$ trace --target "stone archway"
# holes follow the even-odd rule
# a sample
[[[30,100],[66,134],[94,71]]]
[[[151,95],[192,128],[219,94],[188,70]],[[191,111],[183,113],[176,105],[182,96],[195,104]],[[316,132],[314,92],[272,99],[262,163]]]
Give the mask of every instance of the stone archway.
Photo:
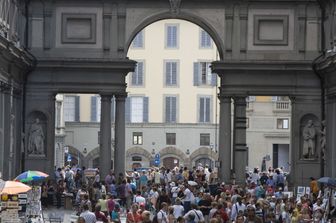
[[[93,164],[98,162],[99,164],[100,151],[100,147],[97,147],[95,148],[88,153],[85,157],[85,163],[87,167],[94,167]],[[111,160],[114,160],[114,148],[112,148],[112,155]],[[112,161],[112,165],[113,167],[113,163]]]
[[[178,159],[179,161],[179,165],[187,166],[190,167],[190,160],[188,156],[179,149],[175,147],[167,147],[159,151],[161,161],[162,161],[168,157],[173,157]]]
[[[143,148],[138,146],[134,146],[136,147],[129,148],[126,152],[126,170],[130,170],[134,168],[135,166],[142,167],[149,167],[150,165],[150,163],[153,158],[153,157],[150,152]],[[134,157],[140,158],[136,160],[133,160],[133,156]]]
[[[223,33],[218,33],[219,28],[221,24],[213,23],[212,19],[204,15],[202,17],[192,11],[189,12],[185,11],[174,14],[168,11],[165,12],[157,13],[148,12],[150,13],[138,14],[138,19],[134,19],[135,14],[132,14],[132,18],[130,24],[129,22],[127,26],[132,27],[128,30],[126,30],[126,41],[125,45],[128,50],[135,36],[143,29],[147,26],[151,24],[160,20],[169,19],[179,19],[188,21],[197,25],[206,31],[210,35],[218,49],[220,59],[224,59],[223,58],[225,46],[224,48],[224,37],[220,35]],[[217,14],[211,16],[221,16]],[[148,17],[144,16],[144,15],[151,15]],[[147,9],[142,9],[145,11]]]
[[[68,165],[70,163],[70,165],[79,165],[83,166],[84,163],[85,165],[85,158],[81,152],[76,148],[72,146],[67,146],[68,148],[68,154],[70,154],[72,160],[69,162],[67,160],[67,154],[64,154],[64,163]]]
[[[211,148],[205,147],[200,147],[200,148],[196,150],[190,155],[190,159],[192,166],[196,166],[197,163],[195,163],[196,161],[197,160],[201,158],[208,158],[213,161],[217,161],[218,159],[218,154],[210,149]]]

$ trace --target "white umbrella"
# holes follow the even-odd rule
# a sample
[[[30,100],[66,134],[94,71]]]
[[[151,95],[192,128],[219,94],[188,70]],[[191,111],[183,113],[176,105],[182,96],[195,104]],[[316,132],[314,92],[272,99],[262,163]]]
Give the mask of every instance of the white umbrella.
[[[199,184],[197,182],[193,181],[188,181],[188,184],[191,186],[197,186]]]

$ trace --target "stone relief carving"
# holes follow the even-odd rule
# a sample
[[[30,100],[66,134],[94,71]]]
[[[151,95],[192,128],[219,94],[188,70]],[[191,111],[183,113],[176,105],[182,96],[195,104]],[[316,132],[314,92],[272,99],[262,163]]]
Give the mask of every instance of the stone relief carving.
[[[171,13],[176,14],[178,14],[180,9],[181,1],[183,0],[169,0],[171,9]]]
[[[36,118],[34,122],[31,125],[29,129],[28,136],[28,150],[27,148],[28,155],[40,155],[44,156],[45,154],[45,136],[43,128],[39,118]]]

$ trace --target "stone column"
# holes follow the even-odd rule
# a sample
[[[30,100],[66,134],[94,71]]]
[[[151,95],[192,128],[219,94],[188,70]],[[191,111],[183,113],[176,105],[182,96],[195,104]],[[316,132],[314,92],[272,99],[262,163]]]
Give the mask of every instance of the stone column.
[[[230,182],[231,174],[231,97],[225,96],[219,96],[220,104],[220,111],[219,136],[219,140],[218,161],[220,162],[219,175],[219,179],[227,183]]]
[[[334,95],[327,95],[326,108],[326,156],[326,161],[325,176],[330,176],[328,177],[336,178],[336,149],[335,151],[336,143],[336,139],[335,135],[336,131],[336,115],[335,117],[336,109],[336,94],[332,94]]]
[[[245,183],[245,173],[248,160],[248,156],[246,144],[246,96],[241,96],[237,97],[234,97],[234,123],[233,148],[234,146],[233,162],[234,172],[236,176],[236,183],[241,184]]]
[[[111,114],[111,101],[112,95],[106,94],[108,95],[101,94],[101,111],[100,132],[100,161],[99,159],[100,164],[99,169],[100,167],[100,173],[101,179],[104,179],[109,172],[111,168]]]
[[[127,96],[126,92],[125,94],[121,94],[115,95],[116,99],[116,107],[115,128],[115,136],[114,165],[114,171],[116,175],[120,173],[126,174],[125,173],[125,158],[126,160],[125,153],[125,100]]]

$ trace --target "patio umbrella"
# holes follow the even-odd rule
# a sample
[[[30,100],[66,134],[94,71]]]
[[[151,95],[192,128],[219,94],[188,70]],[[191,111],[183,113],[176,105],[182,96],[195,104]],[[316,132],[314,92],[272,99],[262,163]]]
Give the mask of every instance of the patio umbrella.
[[[19,175],[14,179],[15,181],[26,182],[41,180],[42,180],[49,176],[49,175],[39,171],[33,171],[29,170],[29,171],[24,172]]]
[[[0,194],[15,194],[24,193],[30,190],[32,188],[20,182],[12,181],[0,181]]]
[[[319,179],[316,181],[322,184],[325,184],[329,186],[336,186],[336,180],[330,177],[323,177]]]

